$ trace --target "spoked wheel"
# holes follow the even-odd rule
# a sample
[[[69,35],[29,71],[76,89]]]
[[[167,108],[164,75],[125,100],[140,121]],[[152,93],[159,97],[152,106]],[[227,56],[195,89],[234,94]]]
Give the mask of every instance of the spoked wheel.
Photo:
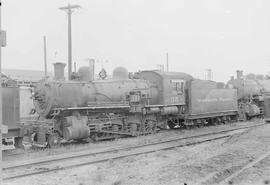
[[[90,134],[90,138],[94,141],[96,142],[102,140],[106,137],[106,134],[105,133],[95,132],[97,133]]]
[[[47,147],[52,148],[57,148],[60,144],[60,136],[56,133],[52,134],[47,137]]]
[[[149,120],[146,122],[146,131],[147,133],[151,133],[151,134],[155,133],[157,129],[157,125],[155,121]]]
[[[228,120],[227,116],[224,116],[222,119],[223,124],[228,124]]]
[[[228,123],[232,123],[231,117],[229,116],[227,116],[226,119]]]
[[[221,125],[222,123],[222,119],[218,117],[216,120],[218,125]]]
[[[112,131],[115,132],[117,132],[113,134],[112,134],[114,138],[114,139],[122,137],[121,136],[121,135],[117,133],[119,132],[121,132],[121,130],[120,126],[115,124],[115,125],[112,126]]]
[[[211,121],[212,125],[217,126],[218,124],[218,122],[216,118],[211,118]]]

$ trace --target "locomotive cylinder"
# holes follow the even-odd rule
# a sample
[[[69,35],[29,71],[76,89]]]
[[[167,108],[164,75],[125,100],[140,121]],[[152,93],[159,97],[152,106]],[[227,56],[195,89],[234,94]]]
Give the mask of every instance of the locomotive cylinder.
[[[82,139],[86,138],[90,136],[90,132],[87,125],[88,118],[85,116],[78,117],[74,116],[68,116],[70,117],[66,117],[64,122],[66,122],[66,125],[70,125],[72,126],[65,127],[63,130],[63,135],[64,139],[68,141],[68,140],[77,139]]]

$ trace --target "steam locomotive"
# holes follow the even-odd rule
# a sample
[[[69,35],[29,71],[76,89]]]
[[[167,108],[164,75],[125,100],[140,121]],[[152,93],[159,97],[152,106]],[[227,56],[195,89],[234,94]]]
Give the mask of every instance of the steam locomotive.
[[[270,114],[265,112],[268,111],[269,113],[269,105],[268,101],[270,96],[270,79],[261,76],[257,79],[256,75],[250,74],[245,76],[243,75],[243,71],[238,70],[236,78],[232,76],[230,80],[228,81],[227,86],[229,88],[237,89],[237,96],[239,107],[240,107],[245,110],[243,116],[242,114],[243,119],[248,119],[253,116],[258,115],[265,116],[263,115],[268,115]]]
[[[64,63],[55,63],[55,79],[51,81],[43,80],[36,84],[32,95],[35,111],[39,116],[39,120],[23,120],[19,118],[28,117],[30,96],[29,87],[26,95],[20,94],[23,89],[18,87],[15,81],[10,80],[2,84],[3,90],[3,119],[8,131],[4,136],[2,143],[9,145],[13,136],[15,147],[22,147],[23,136],[28,136],[32,143],[36,145],[53,147],[58,145],[62,139],[67,140],[80,140],[88,138],[99,140],[121,137],[142,135],[156,132],[161,128],[166,128],[202,126],[210,124],[217,124],[229,122],[235,120],[244,120],[259,116],[270,120],[270,80],[266,78],[255,78],[247,75],[243,76],[243,71],[237,71],[237,77],[230,79],[226,85],[212,81],[195,79],[189,74],[178,72],[164,72],[156,70],[150,71],[140,71],[131,77],[125,68],[119,67],[114,70],[112,78],[100,80],[93,80],[93,75],[88,67],[83,67],[72,75],[72,80],[64,80]],[[25,99],[29,103],[24,107]],[[23,102],[18,98],[23,95]]]
[[[37,84],[34,90],[33,97],[35,108],[41,118],[40,123],[33,126],[26,131],[28,134],[33,136],[33,140],[36,144],[45,145],[51,147],[59,145],[61,139],[68,140],[79,140],[87,138],[98,140],[113,138],[124,136],[135,136],[154,133],[160,128],[169,127],[169,128],[180,127],[202,126],[208,124],[225,123],[239,118],[239,112],[247,110],[243,109],[239,110],[237,94],[237,90],[228,88],[220,87],[216,82],[196,79],[188,74],[180,72],[142,71],[137,73],[133,78],[129,78],[128,71],[121,67],[115,68],[112,79],[92,81],[88,66],[79,70],[77,75],[73,80],[63,81],[63,68],[54,75],[58,78],[52,81],[43,81]]]

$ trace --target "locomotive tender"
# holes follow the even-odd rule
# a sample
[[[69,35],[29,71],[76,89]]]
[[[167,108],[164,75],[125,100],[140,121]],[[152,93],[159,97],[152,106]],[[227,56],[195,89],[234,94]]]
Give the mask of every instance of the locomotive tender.
[[[3,118],[2,116],[3,125],[6,129],[6,133],[3,133],[2,138],[2,143],[4,147],[1,149],[4,150],[8,148],[8,146],[14,145],[17,149],[18,148],[22,147],[22,142],[24,134],[22,130],[21,131],[20,118],[20,104],[21,106],[20,101],[21,100],[20,95],[21,90],[19,86],[17,84],[15,80],[13,80],[6,76],[2,74],[2,110]]]
[[[85,70],[80,74],[78,74],[78,79],[69,81],[57,80],[40,82],[35,88],[33,97],[36,110],[43,120],[41,121],[43,124],[37,125],[26,131],[30,135],[34,135],[33,140],[39,144],[51,146],[58,145],[61,138],[68,140],[78,140],[91,137],[96,140],[119,137],[120,136],[136,136],[156,132],[158,127],[163,127],[167,125],[171,128],[178,126],[202,125],[219,122],[225,122],[237,119],[238,114],[237,93],[236,89],[232,89],[218,88],[216,82],[196,79],[186,73],[176,72],[146,71],[138,72],[136,78],[128,79],[128,73],[125,69],[120,67],[114,70],[112,79],[92,81],[88,78],[90,71]]]

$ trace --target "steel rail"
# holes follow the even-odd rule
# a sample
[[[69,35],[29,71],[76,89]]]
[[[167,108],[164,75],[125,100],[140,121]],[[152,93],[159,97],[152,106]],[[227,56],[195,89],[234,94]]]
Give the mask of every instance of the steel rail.
[[[244,129],[265,125],[265,123],[262,124],[258,124],[249,126],[244,126],[236,128],[223,130],[219,131],[206,133],[197,135],[194,135],[186,137],[182,137],[163,141],[159,142],[155,142],[151,143],[128,147],[120,147],[116,149],[110,150],[105,150],[97,152],[86,151],[73,153],[64,154],[62,155],[50,156],[46,158],[28,161],[20,163],[4,165],[3,170],[5,171],[13,169],[26,167],[29,166],[36,165],[53,162],[76,158],[94,156],[98,155],[105,154],[128,151],[133,149],[137,149],[145,147],[149,147],[157,145],[179,141],[183,141],[189,139],[196,139],[202,137],[210,136],[212,135],[223,134],[234,131]],[[172,146],[165,146],[158,149],[154,149],[146,151],[132,152],[128,154],[124,154],[116,155],[113,157],[104,157],[100,159],[89,161],[85,161],[80,163],[68,165],[64,167],[60,167],[48,169],[43,170],[29,173],[10,176],[4,178],[4,180],[9,180],[17,178],[40,174],[60,170],[81,166],[86,165],[104,162],[109,160],[122,158],[137,155],[155,152],[155,151],[166,150],[173,148],[194,145],[214,140],[226,138],[231,136],[231,133],[226,135],[219,136],[213,138],[190,142],[180,144],[176,144]]]
[[[260,156],[258,158],[247,164],[235,172],[231,174],[224,179],[220,182],[218,183],[221,184],[231,184],[233,183],[233,179],[240,175],[242,173],[246,170],[251,168],[257,164],[258,164],[262,161],[269,157],[270,155],[270,151],[267,152]]]
[[[42,169],[44,170],[33,172],[16,175],[5,177],[4,176],[3,180],[8,180],[35,175],[42,174],[50,172],[62,170],[72,168],[88,165],[93,164],[105,162],[111,160],[119,159],[127,157],[134,156],[142,154],[146,154],[151,153],[162,150],[167,150],[178,147],[182,147],[187,146],[194,145],[202,143],[225,138],[230,137],[230,135],[224,135],[226,136],[222,136],[204,140],[202,141],[198,141],[184,144],[171,146],[172,147],[165,147],[161,149],[156,149],[148,151],[139,152],[135,152],[127,155],[126,154],[120,155],[118,155],[114,157],[107,157],[100,159],[91,161],[87,161],[75,164],[69,165],[63,167],[47,168]]]
[[[91,151],[93,150],[86,150],[79,152],[72,152],[64,154],[59,155],[55,155],[49,156],[45,158],[34,160],[27,161],[23,161],[20,163],[16,162],[15,164],[13,163],[9,164],[11,163],[4,164],[4,165],[3,169],[7,169],[20,167],[26,165],[32,165],[39,164],[43,163],[62,160],[92,155],[96,155],[100,154],[117,152],[120,150],[129,150],[137,148],[142,147],[160,144],[183,140],[188,139],[197,138],[210,135],[219,134],[228,132],[233,131],[244,129],[261,126],[265,124],[266,123],[261,123],[263,124],[259,124],[248,126],[242,126],[237,128],[221,130],[221,131],[202,133],[204,134],[197,134],[186,137],[182,137],[171,139],[166,140],[158,142],[155,142],[144,144],[134,146],[126,147],[118,147],[114,149],[107,150],[103,150],[96,152]]]

